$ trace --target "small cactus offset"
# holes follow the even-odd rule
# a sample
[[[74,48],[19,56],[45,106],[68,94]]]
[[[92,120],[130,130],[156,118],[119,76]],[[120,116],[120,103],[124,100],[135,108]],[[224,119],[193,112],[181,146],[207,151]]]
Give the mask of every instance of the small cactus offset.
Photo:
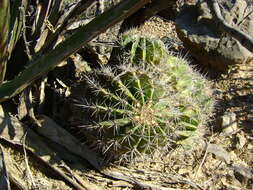
[[[167,49],[165,45],[162,41],[151,35],[139,33],[141,32],[136,29],[132,29],[122,34],[119,41],[119,48],[117,48],[116,53],[114,51],[116,57],[123,54],[123,58],[124,57],[126,53],[127,53],[130,58],[130,61],[136,64],[137,62],[138,64],[147,63],[156,65],[160,63],[162,59],[167,53]]]
[[[141,64],[135,63],[130,51],[130,55],[123,65],[115,67],[106,66],[99,70],[93,72],[92,75],[87,77],[88,85],[91,90],[92,96],[91,100],[81,105],[85,108],[90,110],[92,118],[95,122],[87,125],[87,139],[97,147],[111,159],[124,160],[130,161],[137,156],[152,155],[155,151],[160,150],[164,147],[180,143],[185,139],[198,133],[198,129],[208,118],[212,113],[213,102],[210,90],[205,79],[191,69],[189,65],[184,60],[174,56],[170,56],[166,51],[160,58],[159,63],[154,63],[152,59],[145,59],[141,60]]]

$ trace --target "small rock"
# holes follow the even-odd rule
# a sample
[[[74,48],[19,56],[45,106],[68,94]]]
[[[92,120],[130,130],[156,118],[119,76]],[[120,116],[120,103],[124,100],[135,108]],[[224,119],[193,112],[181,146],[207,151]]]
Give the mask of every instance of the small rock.
[[[232,112],[225,112],[221,119],[221,125],[222,131],[224,135],[228,136],[235,133],[238,130],[236,118],[236,114]]]
[[[249,61],[253,57],[253,53],[248,50],[244,47],[236,40],[232,37],[218,30],[217,24],[207,4],[207,1],[198,1],[201,2],[196,5],[185,6],[180,12],[176,19],[176,30],[179,38],[183,41],[184,45],[200,64],[206,65],[219,71],[224,71],[228,69],[230,65],[241,64]],[[237,28],[251,36],[253,36],[253,14],[250,14],[247,18],[245,17],[251,10],[251,8],[247,7],[247,0],[236,0],[232,1],[223,1],[219,2],[221,6],[221,13],[226,22],[231,26]]]
[[[238,140],[238,142],[236,144],[237,149],[240,149],[244,147],[244,146],[247,142],[247,140],[244,134],[242,133],[237,133],[236,136]]]
[[[248,144],[247,149],[249,150],[253,150],[253,145],[252,144]]]
[[[220,160],[225,161],[226,164],[230,164],[231,160],[229,153],[222,147],[218,145],[214,144],[210,144],[212,143],[208,144],[207,148],[207,152],[212,153],[219,159],[222,159]]]
[[[235,164],[231,167],[233,168],[235,177],[240,181],[243,181],[253,178],[253,170],[251,168],[243,166],[238,164]]]

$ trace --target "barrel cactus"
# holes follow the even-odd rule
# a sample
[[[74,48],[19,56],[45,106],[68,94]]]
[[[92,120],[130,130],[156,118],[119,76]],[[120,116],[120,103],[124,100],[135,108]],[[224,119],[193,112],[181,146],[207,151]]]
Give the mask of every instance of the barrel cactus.
[[[140,31],[136,29],[132,29],[128,31],[127,31],[121,35],[118,41],[118,48],[115,48],[110,59],[117,63],[118,61],[118,57],[129,57],[131,62],[142,64],[148,63],[151,64],[156,65],[160,63],[162,58],[167,54],[167,49],[164,43],[160,40],[154,36],[149,34],[144,34],[140,33]]]
[[[151,64],[146,60],[145,64],[134,64],[131,56],[121,65],[112,67],[110,66],[105,66],[101,69],[95,71],[86,77],[88,85],[91,90],[91,98],[82,103],[82,107],[91,111],[92,122],[86,125],[86,129],[87,139],[108,156],[109,159],[131,160],[137,156],[151,155],[156,151],[173,144],[175,145],[180,143],[185,139],[197,134],[199,126],[211,115],[213,102],[210,89],[208,88],[207,81],[187,65],[186,61],[177,57],[164,54],[159,64]]]

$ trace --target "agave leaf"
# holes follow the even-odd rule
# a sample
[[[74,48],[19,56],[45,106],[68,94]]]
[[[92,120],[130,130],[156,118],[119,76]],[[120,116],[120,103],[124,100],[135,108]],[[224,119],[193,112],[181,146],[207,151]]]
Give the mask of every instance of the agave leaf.
[[[107,29],[130,15],[142,7],[146,4],[150,2],[149,0],[125,0],[120,3],[111,9],[98,16],[88,24],[79,28],[74,34],[61,43],[54,49],[48,53],[35,60],[31,60],[32,64],[21,73],[14,79],[1,85],[0,88],[0,103],[18,94],[28,86],[34,81],[54,68],[63,60],[83,46],[88,42],[98,35],[103,32]]]
[[[7,52],[8,44],[9,30],[10,12],[10,4],[9,0],[2,0],[0,3],[0,85],[3,81],[5,76],[7,60],[8,58],[8,50]]]
[[[40,50],[40,52],[44,52],[48,50],[56,42],[58,38],[58,36],[65,28],[67,24],[72,23],[75,21],[76,17],[84,12],[94,3],[94,0],[80,0],[76,4],[72,6],[66,11],[64,11],[63,16],[62,14],[59,19],[58,16],[59,15],[54,15],[60,13],[58,12],[54,13],[53,10],[54,12],[53,8],[48,19],[52,25],[53,26],[55,26],[54,30],[56,31],[50,33],[47,37],[43,46],[39,48]]]
[[[63,1],[61,0],[54,0],[52,3],[52,7],[50,12],[48,20],[50,20],[50,23],[53,25],[55,25],[60,15],[60,13]]]
[[[27,0],[22,0],[18,1],[13,1],[12,5],[11,3],[10,20],[10,34],[9,39],[8,50],[9,56],[10,56],[17,42],[20,38],[23,27],[23,21],[24,13],[28,5],[29,1]],[[22,8],[22,12],[21,10]]]

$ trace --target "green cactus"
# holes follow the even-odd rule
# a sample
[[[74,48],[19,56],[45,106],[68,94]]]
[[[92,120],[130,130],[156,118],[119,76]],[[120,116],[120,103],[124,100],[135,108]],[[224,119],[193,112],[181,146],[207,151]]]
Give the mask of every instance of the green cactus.
[[[167,51],[160,59],[159,64],[150,59],[140,61],[145,64],[132,64],[133,57],[131,53],[123,65],[115,67],[107,66],[92,73],[93,79],[89,76],[87,77],[88,85],[92,91],[92,100],[81,105],[91,110],[91,116],[96,122],[89,125],[87,134],[89,134],[88,140],[92,141],[98,147],[112,159],[131,160],[135,157],[141,155],[151,154],[160,149],[167,146],[180,143],[185,139],[198,133],[199,126],[211,115],[213,102],[209,88],[205,79],[191,69],[183,59],[168,55]]]
[[[146,34],[142,34],[136,29],[132,29],[128,31],[121,35],[119,42],[119,49],[118,47],[114,56],[117,57],[123,53],[124,55],[124,52],[129,53],[130,59],[131,62],[136,63],[142,64],[143,63],[147,63],[156,65],[160,63],[162,58],[167,54],[167,49],[164,43],[160,40],[153,36]]]

